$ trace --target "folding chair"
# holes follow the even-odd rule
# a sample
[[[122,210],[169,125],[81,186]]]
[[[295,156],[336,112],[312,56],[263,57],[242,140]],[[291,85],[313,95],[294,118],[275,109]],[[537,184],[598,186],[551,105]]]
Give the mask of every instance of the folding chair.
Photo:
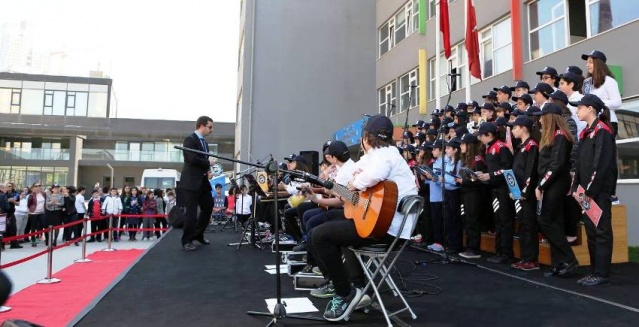
[[[238,232],[237,223],[237,217],[235,213],[233,212],[226,212],[225,220],[223,224],[221,226],[219,230],[219,231],[223,231],[227,226],[230,223],[232,223],[235,232]]]
[[[356,248],[350,247],[363,269],[368,281],[362,293],[365,294],[369,288],[373,289],[374,293],[372,300],[379,304],[379,309],[383,314],[389,326],[392,326],[390,318],[408,309],[413,319],[417,318],[416,314],[412,310],[394,281],[390,274],[398,258],[409,243],[409,240],[403,240],[402,245],[398,244],[399,238],[397,236],[391,244],[377,244],[370,246]],[[416,195],[412,195],[404,198],[401,210],[403,217],[399,231],[401,232],[407,222],[409,217],[413,217],[410,228],[412,234],[416,226],[419,214],[422,212],[425,201],[422,197]],[[388,313],[380,294],[379,289],[383,283],[387,284],[394,296],[399,297],[403,303],[404,307],[396,311]],[[374,281],[379,277],[378,283]]]

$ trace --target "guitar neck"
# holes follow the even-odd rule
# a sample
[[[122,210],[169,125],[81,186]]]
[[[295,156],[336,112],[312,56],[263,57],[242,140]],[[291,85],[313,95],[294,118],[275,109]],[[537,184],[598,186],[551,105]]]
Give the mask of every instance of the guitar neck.
[[[336,183],[332,184],[334,185],[332,189],[330,189],[345,199],[351,202],[351,203],[355,203],[357,200],[354,194],[358,194],[358,192],[349,190],[347,187]]]

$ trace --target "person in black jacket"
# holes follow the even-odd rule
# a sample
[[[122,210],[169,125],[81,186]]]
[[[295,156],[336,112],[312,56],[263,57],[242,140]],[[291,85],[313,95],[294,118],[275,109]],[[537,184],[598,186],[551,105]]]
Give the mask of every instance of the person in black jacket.
[[[533,121],[525,115],[516,117],[518,118],[508,125],[512,127],[512,132],[515,138],[519,139],[519,144],[515,149],[513,165],[513,171],[519,187],[521,191],[521,198],[515,201],[515,208],[519,223],[519,239],[521,259],[520,261],[511,265],[512,268],[527,271],[539,269],[538,259],[539,249],[537,236],[538,230],[536,211],[536,200],[534,191],[537,186],[538,178],[537,172],[538,150],[539,148],[537,143],[531,136],[533,125]]]
[[[192,242],[197,241],[202,244],[210,244],[210,242],[204,238],[203,234],[210,221],[214,204],[211,192],[212,190],[210,183],[207,177],[207,173],[215,162],[215,160],[209,156],[188,151],[183,151],[184,163],[181,174],[179,189],[183,192],[179,195],[184,197],[184,202],[186,209],[183,231],[183,235],[181,239],[182,246],[185,251],[192,251],[197,249]],[[196,122],[196,130],[184,139],[183,147],[205,152],[209,152],[207,141],[203,138],[212,133],[213,129],[213,120],[207,116],[200,116]],[[199,217],[197,215],[199,205],[200,210]]]
[[[541,230],[547,238],[551,248],[551,257],[552,269],[543,275],[547,277],[567,275],[579,265],[570,245],[567,241],[564,229],[564,197],[569,192],[571,179],[569,171],[570,167],[569,158],[574,140],[563,118],[561,109],[555,103],[546,103],[542,111],[537,115],[541,115],[540,121],[542,128],[538,166],[538,172],[540,179],[538,186],[535,190],[537,201],[541,202],[541,207],[538,211],[538,222]]]
[[[495,215],[495,239],[496,255],[487,260],[492,263],[511,263],[514,257],[513,250],[514,222],[515,212],[513,202],[509,195],[509,189],[504,178],[502,170],[511,169],[513,161],[513,156],[505,143],[497,138],[497,126],[489,121],[481,124],[478,131],[479,139],[486,147],[486,152],[485,159],[488,172],[486,173],[477,174],[480,181],[488,181],[492,187],[492,204]]]
[[[615,191],[617,180],[616,147],[613,129],[609,124],[608,107],[595,95],[590,94],[584,96],[580,101],[570,104],[578,107],[577,114],[580,120],[587,122],[588,126],[582,131],[576,172],[572,190],[575,195],[587,202],[592,198],[602,211],[599,222],[596,226],[585,214],[583,219],[586,229],[591,267],[591,273],[577,282],[581,285],[592,286],[607,282],[609,278],[613,246],[613,236],[611,222],[611,196]],[[580,185],[583,189],[585,194],[577,194],[577,190]]]

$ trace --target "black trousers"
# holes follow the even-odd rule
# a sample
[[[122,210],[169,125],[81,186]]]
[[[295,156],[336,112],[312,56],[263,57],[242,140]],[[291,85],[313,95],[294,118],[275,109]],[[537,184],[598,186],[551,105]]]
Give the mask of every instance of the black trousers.
[[[583,220],[586,228],[586,232],[588,240],[588,247],[591,266],[591,271],[593,275],[607,278],[610,274],[613,246],[613,236],[611,218],[611,207],[610,194],[602,194],[597,195],[594,199],[602,211],[601,217],[597,226],[595,226],[587,215],[583,214]]]
[[[506,187],[494,187],[492,190],[492,200],[491,202],[493,209],[495,221],[495,249],[496,253],[512,257],[514,256],[513,249],[514,223],[515,211],[513,202],[509,195],[509,189]]]
[[[422,242],[429,244],[433,243],[433,230],[429,195],[428,193],[420,193],[418,194],[426,200],[424,208],[418,219],[416,230],[415,234],[422,234]]]
[[[431,216],[432,225],[433,243],[443,244],[444,241],[443,226],[442,203],[443,202],[430,202]]]
[[[519,238],[521,258],[523,261],[530,262],[538,262],[539,249],[538,232],[538,228],[536,210],[537,203],[536,199],[528,199],[524,200],[518,200],[515,202],[515,206],[519,223]]]
[[[461,194],[462,200],[461,213],[463,218],[466,232],[466,247],[476,253],[480,253],[481,231],[481,223],[480,214],[481,198],[482,198],[480,190],[472,190]]]
[[[202,182],[201,189],[198,191],[190,191],[184,190],[185,202],[186,210],[183,229],[183,234],[181,239],[182,245],[192,242],[194,240],[199,240],[203,239],[205,230],[209,223],[212,213],[214,202],[211,192],[207,188],[205,183],[208,183],[208,180]],[[198,206],[200,211],[198,216]]]
[[[547,189],[543,193],[541,213],[538,217],[538,224],[540,229],[545,236],[549,243],[551,248],[551,264],[555,267],[561,264],[577,261],[570,245],[567,241],[564,229],[564,199],[569,189],[570,179],[566,172],[566,176],[557,176],[557,180]]]
[[[298,211],[297,207],[293,208],[289,208],[284,211],[284,227],[287,233],[292,236],[295,241],[300,242],[303,236],[302,231],[300,225],[298,221]]]
[[[564,211],[565,223],[564,230],[566,236],[577,236],[578,228],[577,230],[577,225],[581,218],[582,217],[581,208],[577,202],[572,196],[573,195],[569,195],[564,197]]]
[[[451,252],[460,252],[462,248],[462,236],[463,234],[460,213],[460,191],[458,190],[445,190],[445,199],[444,230],[446,237],[445,247]]]

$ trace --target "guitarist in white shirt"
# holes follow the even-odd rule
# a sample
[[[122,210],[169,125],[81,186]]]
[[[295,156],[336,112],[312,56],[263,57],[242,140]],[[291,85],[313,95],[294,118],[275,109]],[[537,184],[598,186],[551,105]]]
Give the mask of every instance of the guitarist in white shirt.
[[[362,297],[362,290],[358,288],[352,288],[349,276],[362,274],[361,268],[357,265],[348,265],[348,270],[342,260],[342,247],[359,246],[375,243],[392,241],[394,237],[398,236],[404,239],[410,239],[412,220],[418,217],[409,217],[403,230],[399,230],[403,216],[396,209],[387,233],[381,240],[360,237],[354,219],[348,219],[342,214],[341,219],[330,219],[325,223],[314,228],[311,232],[311,249],[323,271],[327,273],[329,279],[333,282],[335,294],[328,304],[324,313],[324,319],[331,321],[339,321],[345,318],[355,307]],[[357,190],[364,191],[369,188],[374,188],[381,182],[386,180],[394,182],[397,187],[397,207],[405,196],[418,194],[413,175],[408,165],[393,145],[393,125],[390,119],[382,114],[370,117],[364,129],[362,140],[362,146],[366,154],[357,164],[353,179],[347,185],[350,190]],[[359,272],[351,271],[358,268]],[[330,212],[340,213],[334,210]]]

